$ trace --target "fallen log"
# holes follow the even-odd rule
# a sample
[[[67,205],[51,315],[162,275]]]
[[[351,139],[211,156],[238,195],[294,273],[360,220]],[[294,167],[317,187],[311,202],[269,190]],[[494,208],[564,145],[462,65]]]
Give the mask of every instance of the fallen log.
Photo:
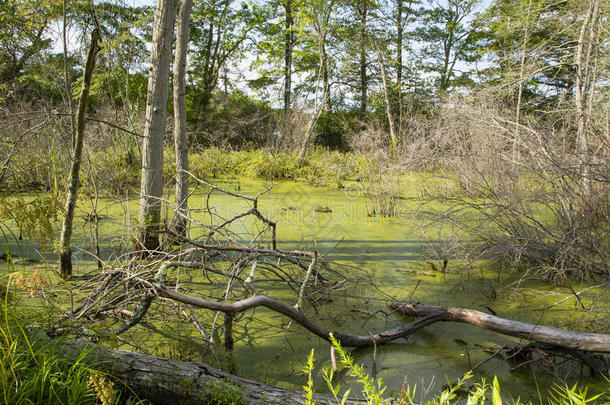
[[[569,349],[603,353],[610,353],[610,335],[569,331],[551,327],[515,321],[498,317],[474,310],[451,307],[430,306],[401,302],[388,303],[390,308],[405,315],[425,317],[435,314],[443,315],[438,318],[439,321],[449,321],[465,323],[510,336],[516,337]]]
[[[89,341],[79,340],[75,342],[58,344],[58,349],[67,361],[77,361],[83,350],[91,350],[87,358],[95,370],[103,371],[116,379],[125,387],[126,394],[150,401],[153,404],[170,404],[174,403],[187,404],[221,403],[252,404],[304,404],[304,391],[282,388],[260,383],[232,375],[203,363],[186,362],[134,352],[109,348],[104,346],[93,346]],[[314,400],[320,404],[337,404],[330,395],[314,394]],[[349,399],[346,404],[366,404],[365,400]],[[35,337],[41,341],[41,331]],[[45,333],[42,339],[49,340]],[[303,375],[303,381],[306,382],[307,376]]]

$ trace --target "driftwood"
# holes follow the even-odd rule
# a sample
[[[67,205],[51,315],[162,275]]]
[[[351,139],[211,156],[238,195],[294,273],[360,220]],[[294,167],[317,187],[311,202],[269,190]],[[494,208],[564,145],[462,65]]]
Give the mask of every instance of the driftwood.
[[[110,374],[125,387],[126,394],[147,400],[154,404],[197,404],[210,403],[220,395],[234,399],[240,396],[242,400],[235,403],[252,404],[304,404],[304,391],[281,388],[252,381],[229,374],[203,363],[185,362],[123,350],[115,350],[102,346],[94,347],[86,341],[81,340],[63,344],[58,347],[67,361],[76,360],[86,345],[91,352],[87,358],[92,361],[95,369]],[[314,394],[314,400],[320,404],[336,404],[335,399],[327,395]],[[364,400],[350,399],[345,403],[352,404],[365,404]],[[49,339],[39,333],[37,339]],[[304,383],[307,377],[303,374]]]
[[[430,306],[400,302],[388,303],[389,307],[403,314],[412,316],[427,317],[434,314],[442,315],[436,320],[466,323],[506,335],[548,344],[568,349],[604,353],[610,353],[610,335],[602,334],[575,332],[544,326],[509,320],[474,310],[451,307]]]

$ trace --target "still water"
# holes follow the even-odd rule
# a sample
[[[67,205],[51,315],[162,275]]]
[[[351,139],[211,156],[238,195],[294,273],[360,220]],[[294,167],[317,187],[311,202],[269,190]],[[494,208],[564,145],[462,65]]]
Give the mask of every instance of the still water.
[[[419,190],[416,179],[405,177],[396,216],[391,218],[369,216],[370,202],[358,183],[346,184],[344,188],[326,188],[291,182],[279,182],[258,201],[263,214],[278,223],[278,248],[317,250],[329,264],[353,273],[357,281],[321,309],[315,318],[331,330],[364,335],[395,327],[410,320],[390,311],[385,304],[393,299],[420,302],[424,304],[454,306],[487,311],[490,307],[501,317],[552,326],[569,326],[570,319],[578,315],[571,299],[543,311],[548,306],[571,294],[564,289],[553,288],[542,282],[531,281],[515,284],[519,275],[507,270],[501,272],[464,259],[451,250],[451,241],[467,237],[450,227],[429,226],[427,220],[437,214],[439,219],[448,207],[423,202],[418,197]],[[434,396],[446,382],[454,382],[473,366],[486,358],[501,345],[515,345],[518,340],[466,325],[451,323],[438,323],[387,346],[350,351],[354,358],[388,385],[387,392],[400,391],[405,378],[410,386],[417,386],[417,398]],[[314,348],[316,361],[316,387],[323,391],[325,387],[320,370],[329,365],[329,345],[297,325],[288,325],[288,320],[262,307],[234,324],[235,344],[234,360],[237,373],[244,377],[291,388],[299,388],[307,381],[301,370],[308,353]],[[195,361],[212,361],[209,353],[190,324],[178,325],[148,323],[138,327],[132,333],[133,337],[146,342],[147,349],[158,354],[175,356]],[[99,235],[103,258],[113,258],[130,248],[130,237],[137,221],[138,200],[135,193],[119,201],[99,201]],[[476,369],[475,379],[486,378],[489,383],[497,375],[504,393],[535,400],[553,384],[552,376],[537,368],[524,367],[512,372],[513,364],[501,358],[495,358]],[[249,208],[249,203],[215,191],[209,199],[206,193],[196,190],[189,202],[193,217],[203,223],[209,223],[208,204],[220,217],[229,218]],[[80,219],[75,226],[75,273],[89,271],[94,265],[91,255],[91,223]],[[28,241],[17,242],[11,239],[11,251],[20,256],[37,260],[38,264],[23,263],[18,270],[56,261],[53,251]],[[215,182],[218,186],[253,197],[270,184],[260,181],[230,179]],[[235,223],[231,230],[246,241],[262,227],[259,223],[249,217]],[[359,392],[358,384],[341,371],[337,376],[343,385],[353,385],[352,392]],[[446,273],[437,272],[441,257],[449,258]],[[215,315],[198,311],[203,323],[211,321]],[[586,376],[577,370],[570,375],[587,384]],[[81,214],[91,209],[85,199],[80,206]],[[281,291],[275,291],[275,297],[293,297]],[[596,290],[582,298],[595,297]],[[318,212],[327,206],[331,212]],[[223,340],[216,336],[219,347]]]

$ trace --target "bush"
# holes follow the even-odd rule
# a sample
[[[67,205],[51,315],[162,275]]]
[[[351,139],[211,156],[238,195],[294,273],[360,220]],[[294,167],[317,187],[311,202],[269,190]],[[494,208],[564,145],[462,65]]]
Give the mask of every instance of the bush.
[[[607,277],[609,273],[610,245],[610,167],[598,163],[608,156],[608,144],[601,141],[594,145],[595,137],[591,137],[591,155],[588,162],[582,162],[574,147],[571,130],[552,128],[545,117],[528,117],[528,124],[514,128],[513,111],[500,108],[482,96],[462,100],[442,110],[432,134],[443,169],[443,176],[454,181],[457,192],[451,195],[442,190],[429,190],[432,197],[453,206],[441,220],[449,220],[472,236],[465,250],[471,255],[493,261],[502,267],[519,268],[523,273],[565,284],[571,278]],[[581,168],[583,163],[589,166],[589,174],[585,176]],[[584,184],[591,184],[589,190]]]

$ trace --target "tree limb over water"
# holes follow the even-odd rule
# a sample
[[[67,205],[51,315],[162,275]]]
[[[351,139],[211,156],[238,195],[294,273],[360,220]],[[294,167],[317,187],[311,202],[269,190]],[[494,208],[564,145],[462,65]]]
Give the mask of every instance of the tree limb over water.
[[[575,332],[539,325],[510,320],[491,315],[475,310],[451,307],[431,306],[401,302],[389,303],[389,307],[405,315],[427,317],[433,314],[442,314],[438,321],[449,321],[465,323],[510,336],[516,337],[569,349],[593,352],[610,353],[610,335],[602,334]]]

